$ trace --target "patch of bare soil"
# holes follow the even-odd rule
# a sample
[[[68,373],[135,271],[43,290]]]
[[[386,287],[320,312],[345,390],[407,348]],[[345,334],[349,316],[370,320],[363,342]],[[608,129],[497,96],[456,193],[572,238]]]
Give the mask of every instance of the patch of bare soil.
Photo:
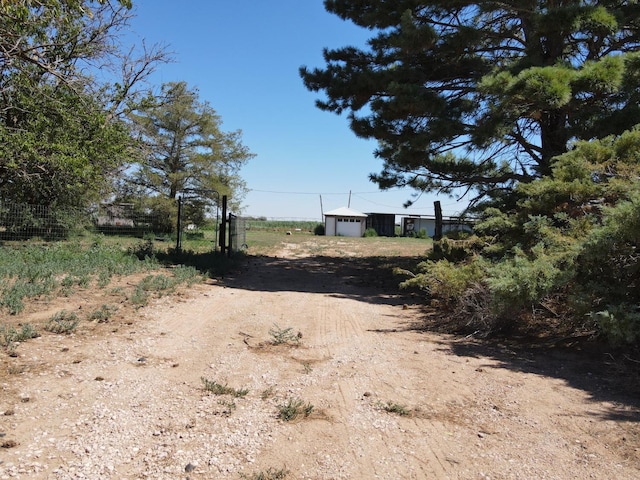
[[[617,354],[591,354],[552,348],[534,349],[432,333],[423,328],[426,313],[417,299],[399,291],[387,273],[384,257],[370,257],[347,244],[318,256],[311,245],[289,244],[273,256],[250,256],[240,272],[218,283],[197,286],[177,296],[159,298],[143,309],[121,309],[108,323],[84,322],[72,336],[47,334],[19,345],[16,358],[1,354],[0,384],[0,478],[43,479],[219,479],[261,478],[312,479],[635,479],[640,477],[640,406],[637,378]],[[298,402],[312,409],[290,421],[281,419],[282,407]],[[204,380],[228,387],[228,394],[217,395],[204,389]],[[274,334],[288,329],[292,336],[274,345]]]

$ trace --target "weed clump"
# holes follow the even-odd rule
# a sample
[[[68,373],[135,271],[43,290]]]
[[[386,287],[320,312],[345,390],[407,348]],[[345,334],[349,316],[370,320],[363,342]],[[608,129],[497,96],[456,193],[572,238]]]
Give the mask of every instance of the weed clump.
[[[275,323],[273,328],[269,330],[269,333],[272,338],[271,343],[274,345],[283,345],[281,344],[298,345],[302,337],[301,332],[294,333],[293,327],[281,328]]]
[[[89,320],[95,320],[99,323],[104,323],[108,322],[112,315],[117,311],[118,307],[116,306],[111,306],[104,303],[101,307],[93,311],[89,316]]]
[[[240,478],[247,480],[283,480],[289,475],[289,471],[285,469],[276,469],[271,467],[267,469],[267,470],[249,475],[244,474],[240,474]]]
[[[230,395],[237,398],[243,397],[248,394],[248,389],[235,389],[228,386],[227,384],[223,385],[219,383],[214,380],[209,380],[201,376],[201,381],[202,381],[204,390],[205,390],[215,395]]]
[[[72,312],[66,312],[65,310],[61,310],[52,317],[45,326],[44,329],[50,333],[61,334],[69,334],[76,330],[79,323],[79,320],[76,314]]]
[[[285,421],[292,421],[301,416],[307,418],[313,412],[314,406],[309,403],[305,404],[302,399],[295,399],[289,398],[287,403],[283,404],[278,407],[278,418],[279,418]]]
[[[385,404],[381,403],[378,406],[378,408],[388,413],[392,413],[401,416],[409,416],[410,412],[407,407],[401,404],[389,401]]]

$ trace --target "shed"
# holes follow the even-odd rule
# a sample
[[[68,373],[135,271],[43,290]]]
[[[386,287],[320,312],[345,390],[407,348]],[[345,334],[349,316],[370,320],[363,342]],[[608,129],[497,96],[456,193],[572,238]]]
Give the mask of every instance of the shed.
[[[425,231],[426,236],[430,237],[434,237],[435,233],[435,218],[417,217],[404,217],[402,220],[402,232],[403,236],[417,236],[421,230]],[[473,232],[472,225],[458,217],[449,217],[447,218],[443,218],[443,233],[456,231]]]
[[[325,235],[330,236],[338,236],[359,237],[363,237],[366,227],[366,221],[367,215],[363,213],[347,207],[343,207],[324,213],[325,221]]]
[[[371,228],[375,230],[378,236],[384,236],[391,237],[395,236],[395,214],[369,213],[368,212],[366,220],[366,227],[367,229]]]

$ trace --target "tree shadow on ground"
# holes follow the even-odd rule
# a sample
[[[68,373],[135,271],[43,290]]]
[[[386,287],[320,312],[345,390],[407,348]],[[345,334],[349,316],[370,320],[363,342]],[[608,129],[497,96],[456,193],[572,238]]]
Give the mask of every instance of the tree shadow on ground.
[[[460,357],[487,358],[497,362],[499,367],[563,380],[570,386],[587,392],[593,401],[610,402],[611,407],[605,419],[640,423],[640,364],[635,360],[640,353],[616,351],[603,347],[601,343],[584,338],[559,342],[552,339],[504,335],[500,337],[480,339],[453,331],[456,323],[424,305],[424,316],[416,322],[394,325],[379,334],[395,334],[410,331],[450,334],[441,339],[442,348]],[[394,267],[413,268],[419,259],[411,257],[389,257],[379,256],[348,258],[325,256],[313,256],[296,259],[261,256],[247,256],[241,266],[223,279],[226,287],[258,291],[280,292],[285,291],[316,293],[357,300],[374,304],[403,305],[421,305],[425,300],[418,292],[400,289],[399,284],[404,278],[393,274]]]
[[[616,349],[609,347],[597,338],[585,336],[541,338],[503,335],[479,339],[469,335],[454,335],[441,339],[441,348],[459,357],[491,360],[486,367],[508,369],[512,371],[559,379],[571,387],[586,392],[593,402],[609,403],[606,415],[594,414],[604,420],[640,423],[640,354],[637,349]],[[430,311],[423,316],[423,322],[413,322],[404,326],[403,331],[412,331],[444,333],[436,324]]]
[[[391,257],[379,256],[348,258],[325,256],[314,256],[294,259],[263,256],[247,256],[241,267],[225,276],[224,280],[226,287],[258,291],[286,291],[314,293],[350,298],[371,303],[381,303],[393,305],[400,305],[417,300],[415,292],[400,289],[399,284],[403,279],[392,272],[395,267],[411,265],[413,268],[418,261],[415,257]]]

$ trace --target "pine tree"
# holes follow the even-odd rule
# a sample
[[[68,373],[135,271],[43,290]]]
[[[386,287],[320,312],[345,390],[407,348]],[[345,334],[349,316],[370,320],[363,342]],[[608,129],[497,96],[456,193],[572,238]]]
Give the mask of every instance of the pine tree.
[[[224,194],[232,196],[236,203],[244,196],[245,186],[239,174],[240,168],[254,156],[241,142],[241,131],[222,132],[222,119],[209,104],[199,100],[197,89],[189,89],[185,82],[163,84],[159,97],[151,96],[130,116],[143,146],[141,158],[131,177],[131,181],[148,194],[174,200],[179,195],[198,198],[209,197],[216,202]]]
[[[306,88],[327,95],[316,103],[321,110],[349,114],[351,130],[360,137],[378,140],[376,155],[384,161],[382,172],[370,176],[380,187],[409,186],[417,190],[449,193],[474,191],[479,197],[508,195],[515,185],[548,175],[552,170],[554,157],[567,151],[573,141],[619,134],[640,120],[640,5],[637,1],[519,0],[509,2],[469,1],[369,0],[325,0],[326,10],[376,33],[365,50],[352,47],[324,51],[326,68],[299,69]]]

